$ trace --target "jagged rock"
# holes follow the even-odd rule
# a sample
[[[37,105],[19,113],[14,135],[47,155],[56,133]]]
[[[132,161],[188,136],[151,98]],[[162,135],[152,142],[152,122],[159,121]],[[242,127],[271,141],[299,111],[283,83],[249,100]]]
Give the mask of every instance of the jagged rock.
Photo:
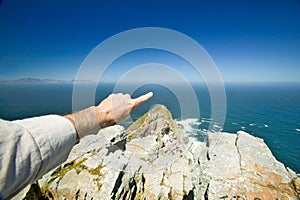
[[[209,185],[207,189],[207,195],[208,199],[230,199],[234,198],[239,199],[295,199],[299,198],[299,192],[296,191],[293,182],[296,177],[285,168],[283,164],[277,161],[272,154],[263,140],[252,136],[245,132],[240,131],[236,134],[222,133],[221,134],[211,133],[208,137],[215,142],[214,145],[209,147],[209,161],[203,164],[204,172],[204,176],[209,176]]]
[[[258,199],[300,199],[300,178],[292,170],[285,168],[283,164],[276,160],[263,140],[252,136],[240,130],[237,134],[223,133],[209,133],[207,143],[192,141],[186,137],[182,128],[175,123],[166,107],[158,105],[138,120],[125,131],[122,126],[115,126],[101,130],[97,135],[88,136],[82,139],[79,144],[75,145],[67,161],[57,168],[45,175],[39,182],[39,188],[36,183],[26,198],[49,199]]]

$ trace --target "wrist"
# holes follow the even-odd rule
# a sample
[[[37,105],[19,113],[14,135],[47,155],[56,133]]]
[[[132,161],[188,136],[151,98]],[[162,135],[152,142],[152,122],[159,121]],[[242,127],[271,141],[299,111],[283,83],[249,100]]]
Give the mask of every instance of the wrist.
[[[112,110],[110,109],[106,109],[102,107],[102,108],[98,106],[97,105],[96,110],[97,116],[99,120],[99,124],[101,128],[104,128],[115,125],[116,123],[115,119],[112,116]]]
[[[74,127],[76,131],[77,136],[77,140],[78,140],[89,134],[97,132],[101,129],[97,108],[95,106],[91,106],[93,107],[90,107],[81,111],[70,114],[65,116],[66,118],[70,120]]]

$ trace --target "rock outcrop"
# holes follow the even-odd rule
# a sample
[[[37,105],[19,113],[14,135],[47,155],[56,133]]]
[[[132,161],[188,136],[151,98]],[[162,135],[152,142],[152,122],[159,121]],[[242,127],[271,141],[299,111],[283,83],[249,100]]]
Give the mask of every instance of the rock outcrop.
[[[26,199],[142,199],[254,199],[300,199],[300,176],[295,173],[276,160],[263,140],[252,136],[240,130],[237,134],[223,133],[209,133],[207,143],[195,142],[186,137],[182,128],[175,123],[166,107],[158,105],[138,120],[126,130],[121,126],[115,126],[102,130],[96,135],[88,136],[81,140],[79,144],[75,145],[67,161],[57,168],[45,175],[37,184],[33,184],[27,195]]]

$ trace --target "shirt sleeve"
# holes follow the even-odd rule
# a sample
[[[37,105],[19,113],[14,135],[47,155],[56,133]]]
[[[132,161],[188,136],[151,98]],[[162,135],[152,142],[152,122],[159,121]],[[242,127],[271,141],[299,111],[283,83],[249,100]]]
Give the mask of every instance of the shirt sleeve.
[[[9,121],[0,120],[0,199],[9,199],[15,195],[29,184],[30,184],[41,177],[46,173],[66,160],[73,146],[76,142],[76,131],[71,122],[67,119],[61,116],[55,115],[50,115],[46,116],[38,117],[9,122]]]

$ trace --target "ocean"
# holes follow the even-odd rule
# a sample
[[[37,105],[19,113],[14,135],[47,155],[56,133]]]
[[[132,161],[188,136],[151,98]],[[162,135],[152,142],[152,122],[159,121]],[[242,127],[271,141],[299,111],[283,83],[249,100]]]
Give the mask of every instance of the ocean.
[[[227,108],[225,122],[223,128],[223,132],[228,132],[235,133],[241,129],[253,135],[264,139],[265,143],[268,145],[276,159],[295,171],[300,174],[300,84],[225,84],[227,103]],[[0,84],[0,118],[8,120],[13,120],[49,114],[66,114],[72,112],[72,98],[73,84],[57,84],[53,83],[49,84],[15,84]],[[130,119],[135,120],[146,112],[155,104],[164,104],[172,113],[174,119],[184,125],[187,135],[195,140],[204,141],[207,139],[206,135],[211,119],[211,102],[209,93],[207,89],[204,85],[193,84],[193,88],[196,94],[199,105],[200,113],[199,117],[181,118],[180,102],[177,98],[178,94],[176,94],[168,88],[164,86],[153,84],[149,84],[138,88],[131,96],[135,97],[151,90],[154,94],[153,98],[133,111]],[[95,102],[98,103],[112,92],[122,92],[114,90],[114,85],[110,84],[100,84],[95,95]],[[178,85],[179,92],[185,95],[186,90]],[[124,124],[125,128],[133,122],[129,120]]]

